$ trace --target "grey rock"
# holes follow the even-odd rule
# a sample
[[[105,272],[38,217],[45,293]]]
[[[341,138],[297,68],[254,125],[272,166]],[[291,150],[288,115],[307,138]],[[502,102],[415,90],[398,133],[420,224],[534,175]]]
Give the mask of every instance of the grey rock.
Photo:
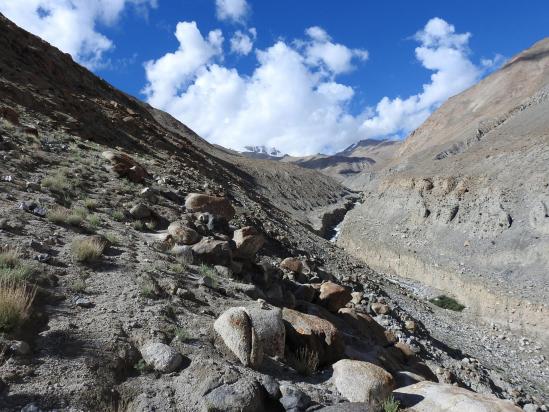
[[[204,238],[192,247],[194,255],[199,261],[214,265],[221,265],[225,266],[230,264],[232,260],[232,251],[229,242],[206,238]]]
[[[23,341],[13,341],[10,345],[10,350],[15,353],[19,355],[24,355],[22,356],[28,355],[31,353],[31,349],[29,345],[29,344]]]
[[[261,364],[263,356],[263,351],[259,340],[252,326],[252,322],[245,308],[241,307],[233,307],[222,313],[214,323],[214,329],[221,338],[227,347],[241,362],[245,366],[257,367]]]
[[[271,356],[277,356],[280,358],[284,358],[285,338],[285,328],[282,316],[282,311],[280,308],[268,305],[261,307],[257,304],[246,306],[246,311],[251,320],[252,326],[265,354]]]
[[[263,375],[261,378],[261,383],[266,392],[271,399],[278,400],[282,396],[279,383],[272,377],[268,375]]]
[[[371,363],[355,360],[343,359],[333,365],[333,377],[334,383],[339,393],[351,402],[359,402],[374,403],[383,401],[391,392],[394,388],[394,381],[392,376],[382,368]]]
[[[174,371],[182,364],[182,356],[177,350],[165,344],[157,342],[153,342],[144,345],[140,351],[144,361],[156,370],[163,373],[169,373]]]
[[[264,412],[261,387],[256,380],[243,378],[232,384],[225,384],[214,389],[203,398],[203,410],[209,412]]]
[[[282,396],[279,401],[287,412],[300,412],[305,410],[311,403],[311,398],[306,394],[302,391],[294,387],[286,385],[282,385],[280,388]]]
[[[129,211],[132,216],[133,217],[137,219],[144,219],[149,217],[153,214],[150,208],[142,203],[139,203],[134,206]]]
[[[188,245],[192,245],[196,243],[200,240],[201,236],[193,229],[185,225],[181,222],[172,222],[168,227],[168,232],[176,242],[181,244]]]
[[[94,304],[87,298],[83,297],[79,297],[75,299],[75,304],[80,307],[85,308],[90,308],[94,306]]]
[[[464,411],[479,412],[522,412],[520,408],[516,406],[510,401],[502,400],[490,395],[479,394],[453,385],[436,383],[427,381],[424,381],[413,385],[397,389],[393,393],[396,399],[401,402],[401,407],[413,407],[413,410],[419,412],[428,412],[440,410],[451,412],[460,412]]]
[[[245,259],[252,259],[255,255],[263,245],[265,241],[263,236],[256,228],[249,226],[236,230],[233,235],[233,239],[236,245],[235,256]]]

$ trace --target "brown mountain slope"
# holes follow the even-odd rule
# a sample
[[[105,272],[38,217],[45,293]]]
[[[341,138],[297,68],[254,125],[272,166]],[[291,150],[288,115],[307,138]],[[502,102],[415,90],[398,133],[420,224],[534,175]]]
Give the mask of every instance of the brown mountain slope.
[[[380,170],[393,160],[396,155],[401,144],[401,141],[367,139],[360,141],[344,150],[333,155],[318,155],[303,157],[297,157],[285,156],[279,160],[283,162],[294,163],[305,168],[317,170],[327,175],[332,177],[346,186],[354,190],[360,190],[362,186],[370,181],[375,172]]]
[[[348,251],[378,269],[421,281],[454,296],[487,322],[496,321],[522,333],[536,335],[548,342],[549,319],[547,303],[549,280],[549,39],[545,39],[519,54],[500,69],[470,89],[450,99],[403,143],[399,157],[366,188],[364,203],[352,211],[345,220],[339,242]]]

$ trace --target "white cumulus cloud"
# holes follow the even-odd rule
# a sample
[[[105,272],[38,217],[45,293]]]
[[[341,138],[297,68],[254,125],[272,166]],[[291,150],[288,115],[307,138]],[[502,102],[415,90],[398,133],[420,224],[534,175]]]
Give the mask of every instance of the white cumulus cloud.
[[[63,51],[70,54],[78,62],[90,68],[95,68],[101,65],[104,53],[114,47],[113,42],[97,30],[96,26],[98,22],[107,25],[112,25],[116,22],[127,5],[132,5],[141,13],[151,8],[157,7],[157,0],[0,0],[0,12],[21,27],[42,38]]]
[[[257,32],[255,28],[250,28],[247,33],[245,33],[239,30],[236,31],[230,40],[231,52],[242,55],[248,55],[252,51],[254,42],[255,42],[257,36]]]
[[[318,26],[314,26],[306,30],[306,34],[309,36],[310,40],[306,45],[305,53],[307,58],[307,61],[313,65],[317,65],[322,62],[329,70],[335,74],[345,73],[354,69],[352,62],[353,58],[357,58],[361,60],[368,60],[368,51],[360,49],[351,49],[341,44],[334,43],[326,31]]]
[[[454,26],[439,18],[432,18],[422,30],[415,34],[415,39],[421,43],[415,50],[416,57],[425,68],[433,72],[430,83],[424,84],[422,92],[403,99],[399,97],[392,99],[385,97],[376,105],[374,115],[365,120],[362,124],[361,129],[367,137],[385,136],[390,134],[407,133],[419,126],[439,105],[450,97],[466,89],[478,81],[483,73],[483,69],[470,61],[468,44],[471,33],[456,33]]]
[[[324,29],[317,27],[307,29],[305,38],[289,42],[281,40],[263,50],[256,50],[257,68],[248,75],[223,65],[222,34],[218,31],[211,32],[204,38],[194,23],[180,23],[176,35],[180,44],[178,50],[146,64],[147,84],[144,91],[150,103],[169,112],[213,143],[240,150],[249,145],[266,145],[294,155],[334,152],[366,137],[402,136],[420,125],[432,111],[448,98],[470,86],[480,78],[485,68],[470,61],[468,45],[470,33],[458,34],[454,27],[441,19],[433,18],[414,36],[419,45],[415,50],[416,59],[432,73],[430,82],[424,85],[420,93],[404,98],[383,98],[375,107],[365,107],[358,115],[352,114],[349,108],[355,93],[353,88],[336,80],[339,75],[354,69],[357,63],[368,58],[367,50],[350,48],[342,44],[335,43]]]
[[[217,16],[219,20],[225,20],[238,23],[242,23],[245,21],[248,14],[250,10],[250,8],[246,0],[216,0],[216,10]]]

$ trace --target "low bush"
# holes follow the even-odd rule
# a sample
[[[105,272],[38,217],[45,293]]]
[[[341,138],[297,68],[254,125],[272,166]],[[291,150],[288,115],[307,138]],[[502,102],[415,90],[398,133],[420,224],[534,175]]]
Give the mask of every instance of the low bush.
[[[119,210],[114,210],[111,215],[114,221],[121,222],[125,220],[125,215],[123,211]]]
[[[86,198],[84,201],[84,206],[89,210],[96,210],[98,206],[98,201],[92,198]]]
[[[77,262],[91,262],[96,261],[100,258],[104,251],[105,247],[105,243],[99,239],[93,237],[89,238],[82,238],[74,240],[72,244],[72,253]]]
[[[20,254],[17,249],[10,247],[0,248],[0,280],[9,281],[22,281],[28,279],[32,272],[32,268],[20,261]]]
[[[56,172],[45,177],[41,182],[41,186],[48,188],[52,192],[59,194],[64,194],[72,189],[72,185],[70,180],[67,176],[67,172],[63,169],[55,171]]]
[[[465,306],[461,304],[454,299],[445,295],[441,295],[437,297],[429,300],[432,303],[442,308],[447,309],[454,311],[462,311],[465,307]]]
[[[0,279],[0,332],[10,332],[20,326],[28,318],[35,294],[35,289],[29,290],[23,282],[16,282],[12,280],[8,280]]]
[[[82,222],[87,216],[88,212],[85,208],[81,208],[69,209],[62,207],[55,207],[48,210],[46,216],[49,221],[53,223],[60,224],[66,224],[74,226],[79,226]]]

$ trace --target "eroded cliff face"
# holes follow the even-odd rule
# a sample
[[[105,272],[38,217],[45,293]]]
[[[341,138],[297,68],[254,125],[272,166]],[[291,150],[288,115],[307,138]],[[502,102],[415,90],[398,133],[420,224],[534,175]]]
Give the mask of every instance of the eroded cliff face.
[[[500,70],[462,94],[452,98],[406,140],[398,157],[364,187],[364,201],[346,216],[338,243],[350,253],[363,260],[376,269],[415,279],[455,297],[467,306],[468,310],[486,320],[503,323],[511,329],[549,341],[546,298],[549,282],[549,60],[549,40],[544,40],[516,57]]]

